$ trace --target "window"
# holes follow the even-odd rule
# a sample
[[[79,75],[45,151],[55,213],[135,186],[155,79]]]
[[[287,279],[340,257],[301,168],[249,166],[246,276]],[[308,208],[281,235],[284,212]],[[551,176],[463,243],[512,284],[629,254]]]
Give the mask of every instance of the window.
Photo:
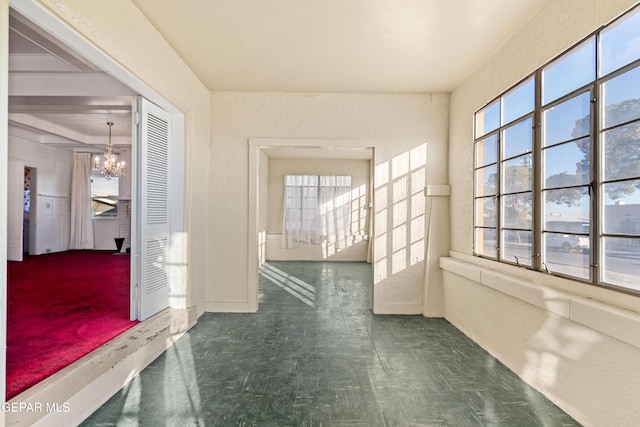
[[[474,255],[632,292],[640,291],[640,10],[636,9],[590,36],[475,113],[475,138]]]
[[[532,170],[534,91],[534,78],[525,81],[476,114],[476,152],[475,249],[478,254],[492,258],[499,259],[506,257],[521,265],[532,265],[532,234],[533,180]],[[504,254],[498,253],[499,246],[505,246]],[[508,245],[500,245],[499,241],[508,242]]]
[[[92,175],[90,179],[91,181],[91,204],[92,216],[94,219],[111,218],[118,218],[119,177],[111,177],[108,181],[104,176],[98,175]]]
[[[346,238],[350,231],[351,219],[351,176],[286,175],[284,186],[283,244],[286,247],[296,247],[298,242],[315,243],[327,242],[336,244],[339,249],[346,247]]]

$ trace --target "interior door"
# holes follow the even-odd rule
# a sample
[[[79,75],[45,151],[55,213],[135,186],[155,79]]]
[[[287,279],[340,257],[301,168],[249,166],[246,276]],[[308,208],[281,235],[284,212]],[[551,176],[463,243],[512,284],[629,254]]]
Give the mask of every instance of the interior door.
[[[8,165],[8,180],[7,209],[7,259],[11,261],[23,261],[23,231],[24,187],[24,161],[9,160]]]
[[[170,155],[171,115],[167,112],[144,98],[139,98],[136,103],[135,114],[138,138],[135,142],[134,159],[136,170],[134,186],[136,197],[132,204],[135,228],[132,235],[138,237],[132,246],[137,256],[136,266],[132,269],[137,277],[133,285],[137,286],[138,303],[139,311],[137,316],[139,320],[144,320],[169,306],[170,287],[169,278],[170,218],[169,181]]]

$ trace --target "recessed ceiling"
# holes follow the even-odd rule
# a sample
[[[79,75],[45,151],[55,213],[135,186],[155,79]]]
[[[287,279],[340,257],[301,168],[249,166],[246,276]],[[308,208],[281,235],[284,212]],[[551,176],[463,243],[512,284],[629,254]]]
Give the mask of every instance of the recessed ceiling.
[[[450,92],[459,85],[526,22],[550,0],[333,0],[311,1],[289,0],[189,0],[132,0],[210,90],[231,91],[343,92],[406,92],[427,93]]]
[[[99,69],[48,33],[39,28],[22,16],[12,11],[9,22],[9,135],[71,151],[102,152],[109,132],[106,122],[115,122],[112,131],[114,145],[130,145],[132,129],[131,111],[134,92]]]

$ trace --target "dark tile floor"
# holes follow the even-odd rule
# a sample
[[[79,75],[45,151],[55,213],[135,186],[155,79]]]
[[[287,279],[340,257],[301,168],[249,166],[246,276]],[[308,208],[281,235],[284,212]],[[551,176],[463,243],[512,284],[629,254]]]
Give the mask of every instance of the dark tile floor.
[[[254,314],[204,314],[192,329],[86,421],[85,426],[421,426],[575,426],[580,425],[443,319],[427,319],[420,316],[374,316],[371,312],[371,266],[363,263],[270,262],[260,272],[260,310]]]

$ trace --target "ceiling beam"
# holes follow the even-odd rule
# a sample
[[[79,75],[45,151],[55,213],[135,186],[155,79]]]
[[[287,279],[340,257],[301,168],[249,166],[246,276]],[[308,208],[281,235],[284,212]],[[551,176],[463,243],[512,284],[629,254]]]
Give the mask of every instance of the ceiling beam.
[[[129,88],[105,73],[89,73],[39,72],[11,72],[9,76],[9,96],[61,96],[102,97],[125,96],[134,96],[137,94]]]

